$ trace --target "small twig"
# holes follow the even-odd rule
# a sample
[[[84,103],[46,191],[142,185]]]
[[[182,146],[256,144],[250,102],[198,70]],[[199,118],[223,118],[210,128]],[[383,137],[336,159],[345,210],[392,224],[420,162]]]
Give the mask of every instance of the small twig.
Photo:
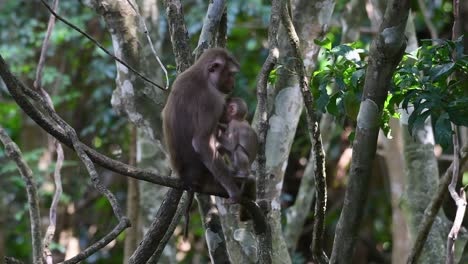
[[[3,144],[5,148],[5,155],[15,162],[26,185],[29,208],[32,241],[33,261],[34,264],[39,264],[43,263],[42,258],[42,248],[41,241],[42,239],[40,227],[41,227],[41,222],[39,206],[39,200],[35,181],[31,170],[24,159],[23,159],[21,151],[15,142],[13,142],[6,132],[3,127],[0,126],[0,140]]]
[[[460,171],[460,149],[458,137],[458,133],[456,125],[452,124],[452,128],[454,131],[453,135],[454,161],[453,160],[454,167],[451,182],[448,188],[449,192],[457,207],[456,216],[452,227],[447,239],[447,249],[446,264],[454,264],[454,259],[455,243],[462,224],[467,204],[466,199],[465,191],[462,187],[460,190],[460,195],[456,192],[456,188],[458,180],[458,176]]]
[[[56,187],[50,209],[49,214],[49,225],[46,231],[43,242],[43,255],[46,263],[51,264],[53,263],[52,253],[50,249],[50,245],[53,239],[56,230],[57,210],[58,204],[62,193],[61,170],[64,159],[64,154],[62,145],[55,139],[54,140],[50,135],[48,139],[49,150],[51,156],[53,152],[57,152],[57,159],[54,174],[54,182]],[[42,87],[42,75],[45,63],[45,60],[51,34],[55,25],[55,16],[50,15],[46,34],[42,45],[40,57],[37,68],[36,74],[36,78],[33,85],[42,95],[49,106],[53,109],[53,104],[49,95]],[[54,0],[53,5],[53,9],[55,12],[58,8],[59,0]]]
[[[57,159],[54,172],[54,176],[55,190],[49,213],[49,220],[50,222],[45,234],[43,243],[44,251],[43,253],[47,263],[53,263],[52,255],[51,251],[49,247],[53,239],[56,230],[57,210],[58,205],[62,192],[63,192],[61,178],[61,169],[63,165],[64,157],[64,153],[62,145],[55,139],[53,139],[55,146],[57,155]]]
[[[169,79],[167,70],[157,54],[150,36],[149,33],[145,20],[141,15],[138,8],[133,5],[130,0],[127,0],[128,4],[130,5],[137,15],[139,19],[141,24],[143,25],[144,31],[153,54],[155,57],[158,63],[161,67],[165,75],[166,81],[166,85],[165,90],[168,90],[169,86]]]
[[[85,250],[81,252],[74,257],[61,263],[62,264],[67,264],[78,263],[83,260],[87,258],[99,250],[107,245],[115,239],[117,238],[117,236],[121,234],[123,230],[130,226],[130,222],[125,217],[120,220],[118,224],[111,232],[106,235],[101,239],[89,247]]]
[[[309,135],[314,151],[314,157],[310,157],[315,161],[315,178],[317,194],[315,213],[313,236],[311,249],[313,258],[317,263],[328,263],[328,258],[323,249],[323,237],[325,225],[326,201],[327,192],[325,168],[325,156],[322,145],[320,130],[314,109],[314,101],[309,89],[308,79],[305,72],[305,68],[302,55],[299,44],[299,39],[288,10],[287,4],[285,2],[282,13],[282,21],[288,35],[290,43],[292,47],[296,63],[296,70],[298,74],[300,90],[301,90],[306,110],[306,113]]]
[[[51,15],[49,18],[49,20],[45,37],[42,45],[39,62],[38,63],[36,74],[36,78],[33,84],[33,86],[37,89],[42,86],[42,74],[45,63],[46,54],[51,34],[55,25],[55,16]],[[56,12],[58,9],[59,0],[54,0],[52,6],[53,4],[53,10]]]
[[[447,258],[446,263],[449,264],[454,264],[455,242],[456,241],[459,231],[460,231],[466,209],[466,194],[464,188],[461,188],[460,191],[459,200],[457,200],[457,210],[455,219],[451,230],[448,236],[447,243]]]
[[[104,52],[111,57],[126,67],[131,71],[141,78],[145,81],[163,90],[167,90],[166,89],[144,76],[135,69],[125,62],[124,61],[117,57],[105,48],[96,40],[92,37],[67,20],[59,15],[49,6],[45,0],[40,0],[42,3],[56,18],[64,23],[84,36],[92,42]]]

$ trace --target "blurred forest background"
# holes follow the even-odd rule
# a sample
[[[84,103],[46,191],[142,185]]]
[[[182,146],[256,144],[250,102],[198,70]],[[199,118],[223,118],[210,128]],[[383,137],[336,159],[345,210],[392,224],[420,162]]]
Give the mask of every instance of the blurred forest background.
[[[50,93],[56,112],[76,130],[81,140],[101,153],[123,162],[153,168],[154,156],[146,159],[141,156],[146,150],[137,150],[136,142],[143,137],[126,118],[115,111],[111,104],[117,73],[115,61],[83,36],[58,20],[51,36],[41,86]],[[373,165],[368,197],[359,231],[355,256],[351,263],[401,263],[408,255],[416,224],[410,222],[413,208],[408,203],[407,185],[417,186],[406,173],[402,152],[406,145],[401,136],[393,136],[392,144],[381,135]],[[56,260],[71,257],[110,231],[117,222],[110,205],[105,198],[95,191],[84,167],[73,151],[64,147],[65,159],[62,170],[63,193],[58,204],[56,233],[51,248]],[[253,0],[240,0],[227,2],[227,47],[240,62],[241,70],[238,75],[234,95],[246,99],[250,111],[248,120],[252,120],[257,102],[256,91],[257,77],[268,54],[268,30],[271,8],[271,1]],[[15,74],[28,86],[32,87],[50,12],[38,0],[18,1],[0,0],[0,53]],[[53,175],[56,158],[47,133],[26,116],[11,97],[4,84],[0,80],[0,124],[21,149],[37,183],[44,233],[48,220],[48,212],[55,190]],[[280,198],[281,221],[291,263],[310,263],[314,208],[311,201],[302,226],[291,226],[289,208],[297,203],[301,181],[306,173],[311,148],[305,115],[301,115],[298,125],[286,164]],[[32,256],[30,225],[25,184],[14,163],[5,156],[4,148],[0,148],[0,258],[11,256],[28,263]],[[331,252],[335,228],[339,219],[344,197],[351,157],[350,141],[355,127],[351,112],[357,114],[359,104],[345,103],[347,115],[333,118],[333,126],[323,134],[326,153],[327,208],[325,220],[325,252]],[[378,31],[376,1],[348,1],[336,0],[327,31],[321,38],[322,51],[307,73],[311,77],[314,70],[327,69],[334,51],[330,48],[353,41],[352,48],[366,54],[373,37]],[[137,185],[138,229],[129,229],[104,248],[91,256],[83,263],[124,263],[124,241],[128,232],[136,233],[138,242],[151,222],[167,188],[140,181]],[[414,22],[415,36],[420,46],[423,41],[434,37],[451,40],[452,36],[453,14],[452,0],[421,0],[412,2],[410,19]],[[202,222],[198,208],[192,206],[188,241],[182,241],[182,220],[177,228],[159,263],[205,263],[209,261]],[[164,3],[156,0],[142,0],[137,2],[143,13],[149,13],[146,23],[158,54],[168,70],[171,84],[177,74]],[[113,43],[104,19],[90,5],[90,1],[61,1],[58,13],[89,34],[109,50],[113,50]],[[197,0],[183,1],[186,23],[192,47],[196,47],[209,1]],[[126,208],[129,201],[129,179],[98,166],[101,180],[115,195],[120,205]],[[441,177],[453,160],[451,141],[444,147],[437,141],[433,152],[437,163],[435,174]],[[440,217],[453,221],[457,207],[447,194]],[[468,32],[468,1],[460,1],[461,32]],[[143,74],[164,84],[161,68],[153,63],[153,68],[144,70]],[[449,221],[444,232],[441,247],[432,249],[435,253],[444,255],[445,240],[451,225]],[[423,200],[427,203],[435,192],[438,178],[430,183],[433,188]],[[461,145],[468,141],[467,129],[460,131]],[[391,129],[401,132],[397,121],[393,119],[389,122]],[[343,36],[350,27],[354,31],[354,37]],[[467,55],[468,37],[458,43],[464,46]],[[466,233],[460,236],[460,243],[466,243],[468,237]],[[460,184],[468,184],[468,176],[466,172]],[[463,252],[464,244],[458,249],[458,256]],[[285,62],[278,72],[288,67]],[[464,79],[465,97],[468,88]],[[160,116],[160,111],[154,111],[154,116]],[[468,249],[463,255],[468,258]],[[315,95],[321,94],[316,88]],[[468,226],[466,218],[463,225]]]

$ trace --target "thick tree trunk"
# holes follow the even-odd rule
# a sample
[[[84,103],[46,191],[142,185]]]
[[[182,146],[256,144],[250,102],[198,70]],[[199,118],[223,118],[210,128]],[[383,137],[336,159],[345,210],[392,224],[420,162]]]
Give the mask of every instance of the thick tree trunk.
[[[367,70],[362,100],[357,121],[356,135],[353,145],[353,152],[351,169],[342,211],[336,230],[332,254],[330,263],[347,263],[352,258],[361,220],[363,215],[371,174],[371,165],[374,160],[381,113],[388,91],[393,73],[402,56],[406,46],[404,33],[409,10],[409,0],[399,1],[393,0],[388,2],[384,18],[378,35],[373,41],[369,54],[369,64]]]

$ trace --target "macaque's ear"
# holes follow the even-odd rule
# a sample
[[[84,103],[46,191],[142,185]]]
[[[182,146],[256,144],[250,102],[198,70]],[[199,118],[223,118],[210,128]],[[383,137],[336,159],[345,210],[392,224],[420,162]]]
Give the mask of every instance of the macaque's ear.
[[[240,70],[240,68],[238,64],[230,63],[229,71],[232,73],[234,73],[234,74],[239,72]]]
[[[208,71],[211,72],[219,71],[224,65],[224,61],[219,59],[219,58],[211,62],[208,66]]]

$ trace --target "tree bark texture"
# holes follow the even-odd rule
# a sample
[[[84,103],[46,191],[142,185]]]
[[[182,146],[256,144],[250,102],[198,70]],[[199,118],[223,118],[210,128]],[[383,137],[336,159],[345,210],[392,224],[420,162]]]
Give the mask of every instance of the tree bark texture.
[[[404,205],[406,205],[405,216],[409,224],[409,229],[412,239],[416,238],[420,229],[425,210],[437,188],[439,181],[439,176],[437,160],[434,154],[434,139],[432,127],[429,120],[424,127],[415,131],[413,136],[409,135],[407,122],[409,113],[402,111],[401,123],[404,143],[404,157],[406,170],[405,172],[406,184]],[[443,212],[439,211],[436,216],[426,241],[420,255],[413,259],[411,263],[445,263],[446,239],[451,227],[450,221],[446,218]]]

